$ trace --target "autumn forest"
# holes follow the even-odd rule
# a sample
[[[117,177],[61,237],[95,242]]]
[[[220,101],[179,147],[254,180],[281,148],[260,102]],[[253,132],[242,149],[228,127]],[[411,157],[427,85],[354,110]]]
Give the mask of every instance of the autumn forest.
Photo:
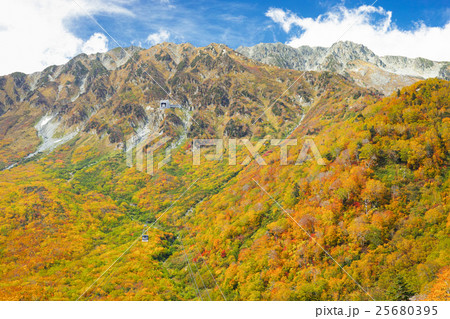
[[[251,60],[219,43],[200,48],[188,44],[161,44],[146,50],[133,47],[104,54],[78,56],[63,66],[53,66],[32,75],[17,73],[0,77],[0,300],[449,300],[450,296],[450,168],[450,81],[435,79],[419,81],[385,96],[375,89],[359,87],[350,77],[329,72],[303,72],[271,66]],[[127,164],[127,142],[132,136],[153,132],[170,140],[155,152],[154,163],[160,163],[170,149],[170,161],[152,173]],[[265,165],[261,165],[241,142],[236,145],[236,166],[228,156],[232,139],[246,139],[254,146],[262,140],[293,138],[299,143],[289,146],[286,164],[281,161],[280,147],[264,141],[257,149]],[[202,146],[200,166],[193,162],[194,139],[221,139],[224,143],[224,155],[213,160],[214,147]],[[294,165],[308,138],[314,142],[324,162],[320,166],[309,149],[302,164]],[[169,100],[181,108],[160,109],[160,100]],[[148,243],[142,240],[143,231],[148,235]]]

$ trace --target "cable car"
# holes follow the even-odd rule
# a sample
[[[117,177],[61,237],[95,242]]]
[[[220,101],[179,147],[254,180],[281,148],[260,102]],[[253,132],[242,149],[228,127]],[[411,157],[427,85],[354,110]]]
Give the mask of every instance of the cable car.
[[[142,235],[142,242],[148,242],[149,238],[149,236],[147,235]]]

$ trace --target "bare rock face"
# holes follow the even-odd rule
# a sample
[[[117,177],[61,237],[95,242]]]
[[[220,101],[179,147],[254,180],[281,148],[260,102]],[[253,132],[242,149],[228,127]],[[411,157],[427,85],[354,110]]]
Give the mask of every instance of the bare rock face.
[[[350,76],[359,86],[374,88],[387,95],[400,88],[411,84],[419,80],[435,77],[450,80],[450,62],[437,62],[421,58],[414,59],[398,56],[384,56],[380,57],[363,45],[358,44],[348,41],[335,43],[329,48],[303,46],[296,48],[280,43],[264,43],[249,47],[239,47],[237,51],[248,57],[267,64],[274,65],[284,68],[306,71],[330,71]]]
[[[158,133],[168,136],[176,143],[190,137],[213,138],[219,137],[270,136],[279,137],[297,127],[307,109],[316,105],[335,105],[335,100],[343,101],[342,108],[359,101],[351,97],[356,94],[371,98],[378,96],[373,90],[362,89],[344,77],[329,72],[324,76],[317,72],[303,72],[280,68],[252,60],[222,44],[213,43],[204,47],[195,47],[189,44],[162,43],[145,50],[135,47],[114,49],[108,52],[88,55],[82,53],[63,65],[53,66],[29,75],[18,73],[0,77],[0,169],[27,160],[32,160],[42,153],[52,152],[64,144],[73,143],[98,145],[103,150],[116,149],[132,137]],[[160,109],[160,100],[167,100],[179,108]],[[305,48],[305,52],[313,54],[312,49]],[[291,85],[301,74],[303,78]],[[312,58],[304,63],[313,63]],[[285,50],[296,50],[286,46]],[[279,92],[285,92],[281,98]],[[260,120],[250,125],[255,119]]]

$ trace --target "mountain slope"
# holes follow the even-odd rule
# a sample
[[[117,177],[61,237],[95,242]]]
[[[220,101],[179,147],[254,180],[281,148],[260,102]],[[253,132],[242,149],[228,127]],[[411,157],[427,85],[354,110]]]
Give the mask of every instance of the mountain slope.
[[[323,82],[318,73],[312,73],[294,85],[290,93],[277,100],[279,93],[284,91],[299,77],[296,73],[257,63],[244,57],[223,45],[214,44],[204,48],[195,48],[189,44],[175,45],[166,43],[144,50],[133,48],[127,49],[133,58],[126,60],[123,54],[118,56],[119,62],[117,68],[109,56],[115,57],[114,52],[92,56],[80,55],[65,65],[50,67],[40,73],[30,75],[16,74],[0,78],[0,105],[4,105],[0,119],[1,155],[0,167],[8,167],[41,151],[46,151],[75,137],[93,137],[89,133],[108,137],[105,142],[111,147],[120,147],[133,131],[160,131],[177,139],[186,136],[220,137],[224,135],[240,137],[255,134],[261,136],[268,134],[275,136],[293,129],[297,124],[304,109],[324,99],[321,95],[324,89]],[[166,117],[159,107],[159,101],[168,98],[182,105],[183,109],[165,111],[171,115]],[[255,125],[248,125],[255,119],[261,116],[260,122]],[[40,140],[45,142],[38,151]]]
[[[359,85],[376,88],[387,95],[404,86],[410,85],[421,79],[436,77],[449,80],[450,62],[436,62],[421,58],[412,59],[398,56],[386,56],[380,57],[376,55],[365,46],[347,41],[334,43],[330,48],[302,46],[297,49],[280,43],[264,43],[249,47],[239,47],[237,51],[250,58],[269,64],[290,69],[312,71],[330,71],[349,75],[356,80]]]
[[[239,174],[230,186],[197,207],[183,223],[191,245],[217,270],[228,294],[237,299],[278,300],[320,300],[371,299],[319,248],[318,243],[376,300],[400,300],[437,298],[449,300],[448,290],[442,289],[449,258],[449,152],[449,101],[450,87],[448,81],[428,80],[404,89],[398,97],[391,97],[359,109],[332,115],[330,108],[306,117],[304,124],[295,132],[300,136],[314,132],[312,136],[326,160],[327,166],[321,167],[312,160],[302,166],[292,166],[303,145],[290,148],[290,166],[279,166],[279,152],[275,151],[266,158],[268,166],[252,165]]]
[[[448,159],[449,140],[448,113],[450,90],[448,81],[432,80],[417,83],[384,100],[373,91],[359,87],[342,76],[328,72],[304,72],[282,69],[252,61],[222,45],[214,44],[203,48],[165,43],[146,50],[134,50],[132,59],[111,69],[98,67],[97,56],[79,56],[66,66],[50,68],[68,70],[58,74],[51,71],[47,81],[31,89],[20,83],[31,83],[31,75],[17,82],[16,75],[5,76],[0,98],[13,100],[0,119],[2,130],[0,157],[4,168],[16,162],[14,167],[0,171],[0,298],[6,300],[248,300],[366,300],[370,299],[304,232],[292,222],[255,182],[261,185],[376,299],[447,298],[441,288],[448,266]],[[193,165],[192,138],[224,138],[225,152],[230,151],[229,139],[247,137],[256,145],[257,138],[288,137],[298,139],[298,145],[289,148],[289,162],[295,162],[306,135],[315,141],[327,165],[321,166],[309,161],[296,165],[279,165],[280,148],[265,142],[259,153],[268,165],[241,164],[249,154],[243,145],[237,144],[236,165],[230,165],[230,158],[226,152],[220,160],[206,160],[204,149],[200,165]],[[164,148],[172,150],[171,161],[151,175],[126,165],[125,140],[142,133],[157,132],[172,139],[156,154],[155,163],[164,157]],[[158,101],[168,98],[165,89],[184,109],[159,110]],[[153,223],[148,244],[140,241],[143,226]],[[54,145],[33,155],[43,145]],[[272,105],[285,90],[284,96]]]

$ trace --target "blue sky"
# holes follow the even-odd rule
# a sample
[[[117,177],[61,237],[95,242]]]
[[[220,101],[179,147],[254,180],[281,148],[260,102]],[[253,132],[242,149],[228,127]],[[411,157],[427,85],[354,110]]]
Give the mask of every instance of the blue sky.
[[[223,43],[233,48],[243,45],[248,46],[263,42],[281,42],[296,47],[303,45],[318,46],[330,46],[338,40],[347,40],[363,44],[379,55],[400,55],[450,61],[450,5],[448,1],[401,0],[391,1],[363,1],[307,0],[283,1],[159,0],[21,0],[19,1],[0,1],[0,44],[2,42],[0,75],[18,71],[29,73],[40,70],[52,64],[62,64],[81,52],[87,53],[104,52],[117,46],[109,34],[123,46],[135,45],[147,48],[164,40],[177,43],[189,42],[196,46],[205,46],[212,42]],[[91,20],[89,15],[93,16],[104,29]]]
[[[136,16],[122,16],[107,14],[98,14],[95,19],[122,45],[139,44],[145,47],[151,45],[145,41],[149,34],[158,32],[162,29],[168,31],[171,35],[169,40],[173,42],[189,42],[197,46],[203,46],[213,42],[219,42],[224,43],[233,48],[243,45],[249,46],[262,42],[285,42],[289,40],[289,35],[264,14],[271,8],[279,8],[292,11],[300,17],[309,17],[314,18],[329,11],[338,6],[344,6],[349,9],[358,7],[362,5],[370,5],[374,1],[343,1],[325,0],[313,1],[309,0],[293,1],[221,1],[215,0],[201,1],[136,1],[124,6]],[[450,19],[450,7],[448,1],[401,0],[391,1],[378,0],[374,7],[382,6],[385,10],[392,12],[392,22],[402,30],[409,30],[414,28],[416,23],[421,22],[428,26],[433,26],[443,27]],[[74,22],[74,32],[81,37],[86,39],[95,31],[102,31],[89,18],[83,17]],[[301,34],[302,29],[292,30]]]

